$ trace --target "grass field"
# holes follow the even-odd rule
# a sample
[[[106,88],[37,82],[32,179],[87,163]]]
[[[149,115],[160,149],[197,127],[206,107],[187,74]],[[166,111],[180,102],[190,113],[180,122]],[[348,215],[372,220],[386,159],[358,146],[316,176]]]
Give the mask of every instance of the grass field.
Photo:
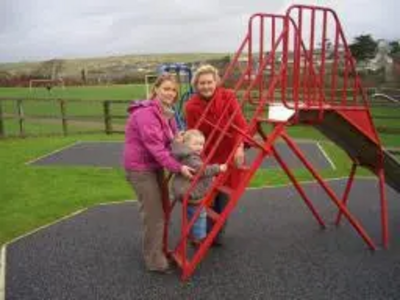
[[[74,211],[100,202],[117,201],[133,198],[132,192],[125,182],[122,170],[116,169],[107,169],[83,167],[37,167],[26,165],[25,163],[39,156],[71,144],[79,139],[90,140],[98,140],[121,139],[121,136],[107,137],[106,136],[88,136],[57,138],[33,138],[24,140],[18,139],[1,141],[0,154],[0,197],[1,201],[0,214],[0,244],[22,233],[52,221]]]
[[[118,100],[141,99],[146,98],[146,90],[145,85],[138,84],[136,85],[120,85],[98,86],[67,87],[64,89],[60,87],[55,87],[49,92],[43,87],[32,88],[31,92],[29,88],[0,88],[0,98],[14,97],[33,98],[43,98],[50,99],[59,98],[85,100]]]
[[[107,169],[84,167],[41,167],[27,166],[26,162],[79,140],[123,140],[123,135],[102,135],[73,135],[66,137],[15,139],[0,140],[0,197],[1,201],[0,212],[0,244],[28,231],[75,211],[98,203],[133,199],[132,191],[125,181],[123,172],[119,169]],[[69,125],[70,132],[81,131],[104,130],[102,100],[118,99],[123,100],[144,98],[145,91],[142,85],[123,85],[121,86],[95,87],[81,87],[61,89],[54,89],[50,96],[46,90],[36,90],[32,93],[27,89],[0,88],[0,98],[9,97],[46,98],[43,102],[37,103],[27,101],[24,105],[24,114],[36,116],[60,116],[60,105],[54,98],[80,99],[67,104],[67,114],[75,117],[90,116],[99,117],[83,124],[78,121]],[[310,127],[297,126],[289,128],[289,133],[296,138],[320,140],[325,150],[335,163],[337,170],[322,170],[323,177],[329,178],[347,176],[351,165],[345,153],[333,144],[325,140],[321,134]],[[61,133],[61,120],[40,119],[26,121],[26,129],[28,133]],[[287,179],[283,172],[275,170],[263,170],[258,172],[250,185],[256,187],[267,185],[288,183]],[[378,125],[400,127],[400,111],[390,108],[373,108],[372,112]],[[381,137],[386,147],[400,147],[400,136],[391,134],[382,134]],[[18,120],[6,120],[4,126],[7,131],[17,134],[19,129]],[[3,114],[16,114],[15,102],[7,101],[2,104]],[[304,170],[300,169],[294,172],[300,180],[310,180],[310,175]],[[126,104],[112,107],[112,113],[117,114],[126,114]],[[115,121],[115,125],[123,126],[124,120]],[[364,170],[358,173],[363,176],[370,174]]]

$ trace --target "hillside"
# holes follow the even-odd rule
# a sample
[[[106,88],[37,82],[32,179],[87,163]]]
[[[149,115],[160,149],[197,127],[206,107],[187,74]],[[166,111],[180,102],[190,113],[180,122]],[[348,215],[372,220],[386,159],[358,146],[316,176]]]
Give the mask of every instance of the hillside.
[[[116,56],[92,58],[66,59],[58,59],[56,60],[62,62],[62,66],[60,73],[64,77],[79,77],[83,68],[89,73],[101,74],[118,71],[131,73],[129,72],[154,72],[158,64],[163,63],[173,63],[180,62],[184,63],[193,62],[198,62],[210,60],[220,59],[228,54],[222,53],[188,53],[184,54],[159,54],[137,55],[132,55]],[[24,74],[29,75],[38,71],[46,62],[28,62],[6,63],[0,63],[0,73],[6,73],[12,76],[16,76]]]

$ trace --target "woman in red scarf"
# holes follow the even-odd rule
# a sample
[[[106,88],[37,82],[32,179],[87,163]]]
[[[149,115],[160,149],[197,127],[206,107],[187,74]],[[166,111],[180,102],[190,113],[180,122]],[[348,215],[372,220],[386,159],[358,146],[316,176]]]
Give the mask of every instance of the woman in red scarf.
[[[238,108],[239,104],[233,91],[218,86],[219,78],[217,69],[210,65],[206,65],[199,68],[194,75],[192,83],[197,93],[191,97],[186,104],[185,109],[186,120],[188,129],[194,128],[208,106],[212,105],[208,111],[206,118],[212,124],[217,124],[220,117],[227,106],[229,112],[222,121],[222,128],[232,115],[234,111]],[[210,161],[211,164],[225,164],[229,155],[236,143],[239,134],[232,127],[228,129],[228,135],[223,138]],[[228,200],[228,196],[220,192],[214,201],[214,205],[213,209],[218,213],[222,212]],[[247,125],[246,120],[240,110],[235,116],[233,122],[235,126],[245,129]],[[235,169],[231,171],[231,175],[228,181],[228,186],[234,188],[240,180],[240,172]],[[244,164],[244,148],[242,144],[235,153],[235,161],[237,166]],[[214,128],[207,122],[203,122],[198,129],[203,132],[207,140]],[[215,134],[212,141],[207,141],[208,146],[204,151],[206,156],[215,144],[217,134]],[[214,241],[214,245],[222,245],[223,229]]]

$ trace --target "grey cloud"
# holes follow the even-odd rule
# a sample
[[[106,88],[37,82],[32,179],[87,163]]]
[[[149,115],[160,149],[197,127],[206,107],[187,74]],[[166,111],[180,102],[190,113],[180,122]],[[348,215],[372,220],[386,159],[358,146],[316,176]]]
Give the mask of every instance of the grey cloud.
[[[247,18],[254,12],[282,13],[290,4],[300,1],[284,0],[276,1],[254,0],[205,0],[199,1],[177,0],[113,0],[52,0],[3,0],[0,6],[0,61],[13,61],[35,59],[49,59],[55,57],[75,57],[133,53],[210,52],[232,52],[236,50],[246,30]],[[347,36],[351,37],[364,32],[371,33],[377,37],[391,38],[400,37],[394,12],[400,10],[397,0],[374,1],[370,0],[356,0],[340,1],[326,0],[321,2],[336,9],[344,25]],[[301,2],[311,4],[316,1],[302,0]]]

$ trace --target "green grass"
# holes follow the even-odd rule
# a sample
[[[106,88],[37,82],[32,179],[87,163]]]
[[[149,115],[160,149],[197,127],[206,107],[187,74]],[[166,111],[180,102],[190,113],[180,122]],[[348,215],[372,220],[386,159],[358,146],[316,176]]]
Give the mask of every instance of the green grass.
[[[308,126],[291,126],[293,127],[289,127],[287,131],[288,131],[289,135],[295,137],[299,139],[303,139],[320,140],[326,140],[326,137],[317,130],[315,128]]]
[[[394,119],[374,119],[374,122],[375,126],[383,126],[387,127],[400,128],[400,118],[395,118],[397,119],[392,118]]]
[[[336,178],[345,177],[349,175],[352,165],[346,153],[341,149],[334,144],[330,142],[321,142],[321,145],[324,149],[327,154],[332,160],[336,168],[335,170],[331,169],[325,169],[319,172],[323,177],[327,179],[332,178]],[[281,170],[275,170],[271,169],[269,170],[262,170],[258,171],[256,175],[251,182],[251,186],[255,187],[259,187],[267,185],[279,185],[291,183],[286,174]],[[312,175],[304,168],[293,171],[296,178],[302,181],[308,181],[313,179]],[[372,176],[373,175],[368,169],[361,168],[357,171],[357,175],[361,177],[364,176]]]
[[[43,87],[38,87],[30,89],[28,88],[0,87],[0,98],[17,97],[32,99],[38,99],[42,98],[47,99],[60,99],[95,100],[123,100],[142,99],[146,98],[146,84],[126,84],[124,85],[115,85],[93,86],[68,86],[64,89],[60,87],[55,87],[49,92]],[[182,92],[186,92],[187,88],[186,84],[181,86]]]
[[[26,136],[56,135],[63,135],[63,128],[60,120],[29,120],[24,122],[23,128]],[[105,133],[105,126],[103,122],[99,118],[100,122],[76,122],[70,121],[67,127],[68,134],[81,133]],[[4,125],[8,137],[16,137],[20,135],[20,126],[17,120],[5,120]],[[118,126],[115,123],[113,129],[119,129],[123,130],[123,125]]]
[[[28,88],[0,88],[0,98],[14,97],[33,98],[44,98],[48,99],[61,98],[87,100],[124,100],[145,98],[146,94],[145,85],[139,84],[135,85],[120,85],[98,86],[65,87],[65,89],[56,86],[50,93],[43,87],[33,88],[31,92]]]
[[[315,129],[309,126],[292,126],[294,127],[289,127],[288,131],[290,135],[296,138],[301,139],[308,139],[322,141],[328,141],[327,138]],[[382,143],[384,147],[396,147],[396,148],[400,147],[400,135],[379,133],[380,138]],[[398,123],[391,124],[391,126],[395,125],[398,129],[400,126],[400,122],[396,122]]]
[[[59,101],[52,99],[46,100],[28,100],[22,102],[23,111],[25,116],[51,116],[59,118],[61,117],[61,106]],[[97,116],[102,117],[104,114],[104,107],[102,102],[98,101],[67,101],[65,107],[67,117],[92,116]],[[3,114],[7,114],[18,115],[18,109],[16,101],[7,100],[2,102]],[[112,115],[126,115],[126,110],[128,106],[128,103],[112,103],[110,106]]]
[[[400,128],[400,109],[396,108],[372,108],[372,114],[375,127],[376,126],[384,127],[389,128]],[[400,135],[394,134],[380,133],[380,138],[382,142],[385,147],[400,147]],[[383,116],[387,117],[389,118],[379,118]]]
[[[95,136],[59,138],[33,138],[24,140],[18,139],[13,139],[1,141],[0,154],[0,197],[1,201],[0,212],[0,244],[26,232],[80,209],[102,202],[116,201],[133,198],[133,193],[125,181],[123,171],[119,169],[107,169],[84,167],[55,167],[31,166],[24,164],[28,161],[62,147],[67,146],[78,139],[93,140],[105,139],[120,140],[121,136],[108,137],[103,136]]]
[[[400,109],[388,107],[384,108],[380,107],[375,107],[371,108],[372,117],[379,116],[395,117],[399,118],[400,116]]]
[[[392,134],[380,134],[380,139],[384,146],[389,148],[392,147],[399,148],[400,146],[400,135]]]

